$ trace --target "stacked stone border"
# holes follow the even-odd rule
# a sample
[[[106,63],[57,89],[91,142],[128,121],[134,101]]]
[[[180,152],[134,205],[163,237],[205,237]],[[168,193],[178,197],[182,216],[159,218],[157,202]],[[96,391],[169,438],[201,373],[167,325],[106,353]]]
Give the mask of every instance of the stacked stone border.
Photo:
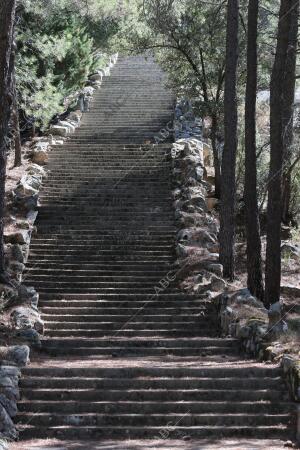
[[[17,403],[20,396],[19,387],[20,369],[30,363],[30,347],[37,348],[41,346],[40,338],[44,331],[44,325],[39,313],[38,307],[39,295],[33,287],[25,286],[26,278],[23,274],[28,259],[32,234],[35,229],[40,189],[44,180],[47,179],[47,165],[52,146],[62,145],[75,131],[79,127],[83,113],[89,109],[95,91],[101,88],[104,77],[110,76],[110,71],[118,61],[118,53],[110,57],[108,66],[103,69],[100,68],[90,75],[85,87],[66,100],[66,106],[71,102],[76,105],[64,120],[60,120],[54,125],[50,126],[44,136],[34,139],[31,146],[30,163],[22,177],[13,191],[10,201],[9,214],[13,213],[17,217],[14,229],[5,230],[5,251],[7,267],[7,279],[0,280],[0,311],[9,310],[11,324],[13,331],[13,340],[21,343],[19,345],[0,347],[0,450],[7,449],[7,442],[17,439],[18,433],[13,421],[17,413]]]
[[[267,361],[280,364],[283,370],[283,375],[292,399],[298,403],[297,440],[300,441],[300,360],[296,355],[288,353],[288,349],[282,343],[278,342],[278,336],[288,328],[281,316],[280,305],[274,304],[269,311],[246,289],[230,292],[229,287],[222,278],[222,267],[219,262],[218,234],[219,230],[219,222],[214,209],[216,202],[213,196],[213,177],[212,150],[208,141],[203,139],[200,132],[202,120],[195,117],[191,103],[181,98],[176,107],[174,129],[175,140],[171,152],[174,182],[176,187],[173,193],[177,225],[179,229],[177,237],[177,262],[178,266],[177,279],[183,286],[214,305],[216,324],[223,336],[237,338],[243,351],[261,361]],[[283,286],[281,290],[295,293],[295,287]]]

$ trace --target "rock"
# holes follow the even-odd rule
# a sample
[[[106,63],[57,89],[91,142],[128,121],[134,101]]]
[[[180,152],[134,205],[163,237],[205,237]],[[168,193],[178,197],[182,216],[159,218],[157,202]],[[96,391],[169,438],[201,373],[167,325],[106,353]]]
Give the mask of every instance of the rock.
[[[95,91],[95,89],[93,87],[89,86],[82,88],[82,94],[85,96],[92,97]]]
[[[206,198],[206,206],[209,212],[210,211],[211,211],[218,205],[219,201],[218,199],[210,197],[211,198]]]
[[[16,386],[17,382],[18,381],[14,381],[13,378],[9,377],[0,377],[0,386],[1,388],[6,387],[10,388]]]
[[[53,134],[58,136],[65,137],[69,134],[69,128],[64,126],[54,125],[50,128],[49,132]]]
[[[286,355],[283,356],[281,361],[281,365],[283,369],[284,374],[288,373],[294,366],[298,366],[298,359],[294,356],[286,354]]]
[[[20,346],[14,346],[6,348],[0,347],[0,353],[2,354],[4,348],[5,357],[8,361],[12,361],[13,362],[18,366],[22,367],[26,366],[29,362],[29,355],[30,351],[28,346],[24,345]]]
[[[245,289],[241,289],[233,293],[233,294],[230,299],[230,303],[236,303],[240,305],[243,304],[259,308],[265,310],[263,303],[258,300],[253,296],[252,296],[250,292],[246,287]]]
[[[41,180],[37,177],[28,175],[24,175],[21,179],[17,185],[17,186],[14,191],[14,194],[20,197],[27,197],[32,195],[36,195],[41,184]]]
[[[79,124],[82,118],[82,112],[80,110],[76,110],[76,111],[71,112],[68,117],[69,117],[69,119]]]
[[[18,293],[16,289],[10,286],[0,284],[0,304],[2,308],[6,308],[10,307],[15,303],[18,301]]]
[[[31,233],[27,230],[20,230],[16,231],[10,232],[5,232],[4,235],[4,240],[6,243],[19,244],[23,244],[30,243],[30,235]]]
[[[12,260],[9,264],[9,270],[14,273],[17,274],[21,274],[23,273],[25,269],[25,265],[24,264],[17,261]]]
[[[223,274],[223,266],[221,264],[215,263],[208,263],[206,267],[207,270],[219,276],[220,278]]]
[[[16,416],[18,411],[17,407],[16,402],[7,398],[4,394],[0,394],[0,405],[2,405],[11,418],[15,417]]]
[[[102,81],[103,75],[103,73],[99,71],[89,76],[89,79],[93,81]]]
[[[270,306],[268,313],[269,320],[268,329],[268,333],[273,335],[277,335],[282,333],[285,330],[286,324],[282,319],[282,308],[280,302],[276,302]]]
[[[281,257],[284,258],[298,260],[300,259],[300,250],[298,246],[287,243],[283,243],[281,247]]]
[[[49,148],[50,143],[48,139],[45,141],[41,141],[37,142],[34,146],[34,151],[43,151],[47,152]]]
[[[34,149],[32,153],[32,160],[34,164],[43,165],[47,164],[49,159],[49,155],[47,151],[45,150],[39,149],[41,150],[35,149]]]
[[[18,434],[12,421],[10,417],[5,409],[1,404],[0,407],[0,432],[4,437],[9,439],[14,440],[16,439]]]
[[[7,450],[9,449],[7,441],[3,440],[0,436],[0,450]]]
[[[68,134],[73,133],[75,132],[76,128],[72,123],[66,120],[64,121],[59,121],[57,125],[62,127],[66,127],[68,130]]]
[[[43,323],[42,319],[38,318],[34,323],[34,329],[40,334],[44,334],[44,321]]]
[[[38,215],[38,211],[29,211],[26,216],[27,219],[30,224],[33,225],[35,222]]]
[[[251,332],[251,328],[248,326],[241,326],[237,334],[237,337],[240,339],[246,339],[250,337]]]
[[[225,290],[226,286],[226,284],[224,280],[215,276],[213,276],[211,280],[210,289],[214,292],[221,292]]]
[[[30,328],[33,326],[31,316],[31,311],[27,308],[23,306],[20,306],[11,313],[11,319],[16,329],[25,329]]]
[[[292,285],[282,285],[281,288],[281,293],[286,295],[289,296],[296,297],[300,297],[300,287],[299,287]]]
[[[41,346],[40,336],[38,332],[34,329],[30,328],[31,329],[23,329],[19,331],[18,330],[17,336],[25,340],[30,344],[36,347],[40,348]]]
[[[27,172],[29,175],[33,175],[39,177],[40,180],[43,180],[41,179],[47,176],[46,170],[41,166],[41,165],[33,163],[27,168]]]

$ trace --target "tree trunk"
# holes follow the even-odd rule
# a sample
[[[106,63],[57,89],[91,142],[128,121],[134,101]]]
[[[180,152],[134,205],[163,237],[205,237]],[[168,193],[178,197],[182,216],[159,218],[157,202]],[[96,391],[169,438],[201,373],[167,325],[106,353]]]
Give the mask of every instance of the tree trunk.
[[[5,271],[3,236],[4,230],[5,186],[6,170],[6,157],[8,141],[7,139],[8,133],[8,127],[11,111],[12,103],[11,80],[12,71],[11,70],[11,53],[13,42],[13,34],[16,0],[0,0],[0,96],[1,100],[0,117],[0,275]]]
[[[226,63],[225,80],[224,103],[224,135],[225,141],[222,162],[221,208],[220,227],[220,261],[223,266],[223,276],[231,280],[234,278],[234,253],[235,231],[235,177],[236,163],[237,141],[237,94],[236,90],[237,72],[238,50],[239,0],[228,0],[227,23],[226,48]]]
[[[268,182],[267,235],[266,264],[266,284],[265,303],[267,306],[279,302],[280,298],[281,266],[281,228],[282,206],[282,182],[284,139],[283,121],[285,76],[289,43],[289,34],[291,23],[291,18],[294,13],[295,0],[281,0],[278,26],[277,45],[274,64],[272,71],[270,89],[270,143],[271,147],[270,156],[270,172]]]
[[[292,219],[292,215],[290,211],[291,189],[292,184],[291,179],[292,175],[290,169],[292,162],[294,130],[294,105],[295,91],[296,69],[298,28],[299,8],[299,1],[298,1],[292,5],[294,6],[290,21],[289,44],[287,55],[285,75],[285,79],[283,87],[284,92],[283,101],[283,115],[282,119],[283,125],[283,155],[284,163],[282,191],[282,222],[288,225]]]
[[[257,170],[256,165],[257,161],[256,154],[256,106],[257,84],[257,38],[258,16],[258,0],[249,0],[248,11],[248,27],[247,50],[247,77],[245,107],[245,184],[244,195],[246,211],[247,258],[247,284],[251,294],[257,297],[258,299],[263,300],[264,294],[262,270],[260,228],[257,192]]]
[[[215,194],[214,194],[217,199],[220,199],[221,191],[221,166],[220,162],[219,151],[217,143],[217,133],[218,125],[217,118],[215,114],[212,114],[211,138],[212,143],[213,157],[214,162],[215,178]]]
[[[21,139],[20,134],[19,117],[18,104],[17,97],[16,84],[15,77],[14,75],[13,84],[13,99],[12,120],[14,136],[14,148],[15,152],[14,167],[17,167],[22,165],[22,160]]]

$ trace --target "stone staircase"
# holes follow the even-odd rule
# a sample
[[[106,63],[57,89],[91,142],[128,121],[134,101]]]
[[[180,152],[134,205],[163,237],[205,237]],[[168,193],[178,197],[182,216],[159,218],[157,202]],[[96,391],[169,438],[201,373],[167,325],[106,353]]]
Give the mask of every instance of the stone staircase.
[[[22,440],[37,438],[66,440],[109,439],[193,439],[231,437],[274,439],[289,437],[291,407],[277,367],[245,360],[239,355],[237,343],[232,339],[219,338],[216,333],[211,308],[207,302],[180,292],[172,281],[176,272],[174,244],[176,231],[172,201],[172,183],[169,157],[170,143],[153,145],[154,137],[173,117],[174,99],[164,85],[164,75],[152,60],[139,57],[121,58],[95,96],[89,112],[85,113],[81,128],[62,146],[53,148],[49,162],[50,175],[42,191],[37,233],[32,242],[26,283],[35,287],[40,293],[40,305],[45,323],[45,334],[41,353],[36,354],[30,367],[23,370],[22,391],[18,417]]]

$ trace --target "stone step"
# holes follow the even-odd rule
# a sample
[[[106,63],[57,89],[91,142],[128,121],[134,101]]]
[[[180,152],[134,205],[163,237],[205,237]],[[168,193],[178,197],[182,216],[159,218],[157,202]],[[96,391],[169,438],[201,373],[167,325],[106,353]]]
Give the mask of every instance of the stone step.
[[[99,439],[117,437],[124,440],[135,439],[164,439],[164,434],[161,426],[151,427],[152,426],[136,427],[120,426],[82,427],[78,426],[74,427],[70,426],[52,427],[35,427],[28,425],[19,433],[22,440],[47,437],[50,438],[78,440]],[[187,436],[194,439],[201,438],[206,439],[211,438],[240,437],[247,438],[263,439],[272,438],[285,439],[289,436],[286,427],[279,424],[272,426],[269,425],[265,426],[206,426],[200,427],[194,426],[172,426],[172,429],[167,434],[169,438],[181,436]]]
[[[236,340],[232,339],[204,338],[199,337],[195,338],[179,339],[165,338],[161,340],[156,338],[139,340],[126,338],[121,338],[119,336],[109,339],[104,338],[92,339],[87,338],[85,339],[70,339],[66,338],[61,340],[59,339],[51,339],[43,338],[42,343],[44,348],[57,348],[61,342],[64,349],[69,348],[85,348],[90,349],[94,347],[96,348],[103,349],[114,347],[123,348],[127,350],[134,348],[158,349],[164,348],[169,349],[179,348],[206,349],[214,347],[218,350],[223,348],[225,349],[236,344]]]
[[[159,402],[152,401],[146,402],[136,402],[124,401],[112,403],[103,401],[97,402],[64,401],[63,410],[64,414],[74,414],[74,410],[78,414],[86,414],[90,413],[105,414],[108,412],[111,414],[135,414],[139,411],[145,414],[167,414],[171,412],[179,414],[184,414],[188,411],[192,414],[209,414],[213,413],[224,414],[277,414],[280,410],[282,414],[291,412],[291,404],[287,402],[274,403],[268,401],[246,402],[233,401],[229,403],[221,401],[217,402],[194,401],[186,402]],[[24,411],[30,413],[57,413],[62,406],[59,400],[55,401],[20,401],[19,406],[20,413]]]
[[[232,402],[243,401],[269,401],[278,402],[285,401],[281,390],[259,389],[255,390],[251,389],[241,389],[237,390],[233,389],[225,390],[227,389],[182,389],[178,390],[152,389],[141,389],[127,390],[116,389],[112,390],[102,389],[73,389],[22,389],[23,398],[34,400],[57,401],[59,398],[61,402],[70,401],[82,401],[89,402],[108,401],[112,402],[117,401],[139,401],[137,402],[158,401],[162,402],[169,401],[184,402],[195,401],[217,402],[220,401]]]
[[[43,346],[42,348],[44,352],[51,356],[79,356],[83,357],[90,356],[99,356],[97,355],[112,357],[137,357],[146,357],[150,356],[154,357],[169,356],[185,357],[187,355],[191,356],[206,357],[221,355],[238,356],[238,351],[230,347],[204,347],[200,349],[185,347],[137,347],[120,347],[116,346],[106,347],[73,347],[63,348],[60,343],[58,347],[50,346]]]
[[[144,306],[145,302],[141,300],[121,300],[117,301],[111,300],[94,300],[50,300],[40,299],[40,303],[46,313],[45,308],[69,308],[81,310],[83,308],[104,308],[102,309],[111,308],[123,308],[138,309]],[[212,306],[204,300],[197,300],[189,301],[185,300],[181,301],[175,300],[156,300],[147,303],[147,309],[157,307],[155,308],[163,309],[170,308],[175,309],[198,308],[204,307],[209,308]]]
[[[189,330],[193,331],[194,335],[198,333],[200,334],[202,330],[206,331],[207,335],[210,335],[211,331],[211,325],[209,322],[202,324],[195,320],[191,320],[182,321],[180,317],[171,322],[169,320],[163,321],[148,321],[147,324],[140,319],[131,320],[127,323],[123,321],[116,321],[110,317],[102,320],[102,315],[97,321],[97,317],[94,318],[94,321],[80,322],[74,318],[74,322],[67,320],[59,322],[52,320],[48,322],[45,322],[45,329],[54,331],[55,332],[59,330],[84,330],[89,331],[94,330],[105,333],[110,331],[114,333],[118,332],[121,334],[126,329],[134,331],[145,331],[145,327],[148,331],[152,331],[151,336],[155,336],[160,329],[184,331],[182,330]]]
[[[59,413],[50,415],[46,413],[37,413],[31,418],[30,425],[46,427],[49,426],[53,427],[58,426],[73,426],[76,430],[76,426],[87,427],[92,426],[131,426],[135,427],[140,426],[159,426],[164,427],[171,423],[177,423],[179,419],[181,426],[223,426],[223,427],[235,425],[236,426],[264,426],[277,424],[279,425],[288,424],[290,419],[290,414],[252,414],[248,413],[232,414],[193,414],[186,412],[186,415],[172,413],[162,414],[144,414],[140,413],[130,414],[111,414],[99,415],[90,413],[79,416],[75,414],[70,415]],[[18,423],[27,425],[29,414],[24,413],[18,415]]]
[[[196,324],[200,327],[199,317],[193,316],[193,318],[188,314],[173,315],[167,314],[148,314],[147,308],[144,308],[139,314],[133,317],[132,315],[111,314],[105,315],[104,314],[98,315],[95,314],[91,315],[84,315],[82,314],[80,318],[82,323],[87,322],[96,322],[101,323],[107,321],[114,322],[122,322],[123,324],[127,321],[130,321],[131,324],[142,320],[152,322],[169,322],[171,323],[180,321],[188,323],[192,322]],[[68,322],[78,322],[78,316],[69,314],[64,317],[60,314],[61,315],[49,314],[43,314],[43,319],[47,322],[64,322],[65,324]],[[199,313],[200,318],[202,317]]]
[[[76,329],[54,329],[52,330],[46,326],[45,329],[47,336],[56,338],[63,337],[70,337],[70,336],[83,338],[88,337],[92,338],[103,337],[109,337],[114,335],[117,331],[111,330],[112,326],[108,329],[101,330],[99,325],[97,329],[84,329],[80,328]],[[194,336],[196,331],[198,336],[208,336],[211,332],[209,328],[197,327],[186,329],[186,325],[184,325],[175,327],[169,326],[169,329],[160,329],[161,327],[155,330],[155,336],[160,338],[165,337],[172,337],[177,338]],[[129,323],[128,329],[123,329],[121,323],[119,328],[117,328],[119,337],[134,337],[138,339],[146,337],[153,337],[154,332],[154,328],[150,329],[139,329],[133,330]]]
[[[133,379],[115,378],[65,378],[31,377],[22,379],[21,384],[22,389],[64,389],[68,390],[81,389],[113,389],[117,386],[120,389],[128,390],[133,389],[157,389],[180,390],[187,388],[190,389],[233,389],[253,389],[254,391],[263,389],[267,384],[270,389],[277,389],[280,385],[284,391],[284,384],[282,378],[252,378],[248,379],[238,378],[221,378],[217,379],[205,378],[189,378],[185,379],[163,378],[152,379],[146,378]]]
[[[282,376],[282,370],[276,365],[262,365],[254,364],[250,361],[245,364],[227,366],[220,364],[213,366],[204,366],[192,367],[188,365],[173,367],[167,367],[158,365],[145,367],[141,366],[127,367],[97,367],[93,366],[72,368],[59,366],[41,367],[36,367],[28,366],[22,369],[23,376],[30,376],[41,377],[45,376],[52,377],[78,377],[115,378],[166,377],[184,377],[182,378],[192,377],[221,378],[219,377],[246,378],[250,377],[271,378],[276,378]]]

